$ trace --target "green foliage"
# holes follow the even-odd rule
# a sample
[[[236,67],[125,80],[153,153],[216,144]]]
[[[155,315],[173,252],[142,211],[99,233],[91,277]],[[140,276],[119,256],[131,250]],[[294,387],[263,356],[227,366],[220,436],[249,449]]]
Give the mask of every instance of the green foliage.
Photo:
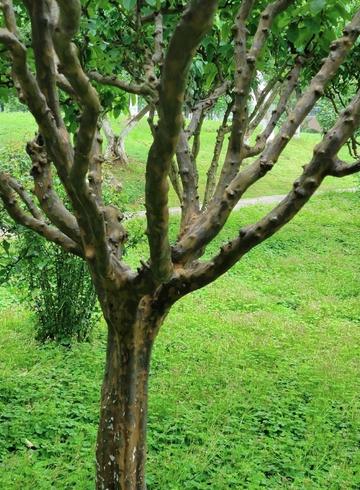
[[[141,16],[145,17],[162,7],[170,8],[171,13],[164,15],[164,43],[166,49],[175,26],[179,19],[179,8],[185,4],[185,0],[172,0],[165,2],[158,0],[109,2],[102,0],[90,0],[82,2],[82,10],[81,29],[75,41],[78,47],[80,59],[86,71],[96,70],[105,75],[115,76],[127,81],[141,82],[144,78],[144,67],[146,63],[146,53],[153,49],[154,26],[152,22],[143,24],[140,36],[136,31],[136,11],[139,6]],[[321,58],[327,54],[330,43],[338,36],[354,10],[357,2],[345,2],[345,0],[298,0],[277,18],[271,31],[267,45],[264,49],[257,68],[264,73],[266,79],[271,78],[278,68],[298,53],[305,53],[314,60],[310,69],[305,70],[302,83],[305,84],[317,69]],[[221,0],[214,24],[195,56],[190,70],[189,83],[186,100],[187,107],[191,108],[194,102],[204,97],[224,79],[232,79],[234,75],[233,53],[234,49],[234,40],[232,26],[240,3]],[[95,84],[105,112],[110,112],[116,118],[127,110],[129,97],[118,89]],[[15,94],[11,83],[9,61],[5,56],[0,61],[0,102]],[[71,132],[75,132],[79,109],[73,106],[66,94],[61,95],[66,125]],[[25,44],[30,46],[28,17],[24,14],[24,8],[20,2],[16,7],[21,36]],[[261,12],[269,2],[265,0],[256,1],[248,25],[250,37],[254,35]],[[28,55],[30,66],[33,62],[33,53],[29,47]]]
[[[354,490],[360,487],[358,445],[360,405],[358,396],[360,373],[357,360],[360,345],[359,272],[357,265],[359,253],[359,196],[349,193],[316,197],[302,213],[282,231],[242,260],[233,270],[210,287],[185,298],[175,306],[161,332],[155,348],[150,383],[148,489],[281,490]],[[39,490],[61,489],[94,490],[94,451],[98,418],[99,392],[106,346],[105,327],[96,328],[92,344],[77,344],[70,350],[51,344],[40,346],[33,341],[32,315],[14,308],[1,311],[0,349],[0,488],[18,490],[35,488]],[[251,223],[270,208],[255,207],[241,210],[232,217],[220,240],[235,234],[241,223]],[[143,244],[128,252],[136,262],[141,255]]]
[[[279,33],[286,27],[288,40],[298,52],[310,51],[314,54],[322,52],[324,54],[328,51],[329,45],[334,39],[340,35],[344,22],[349,20],[350,14],[347,4],[344,0],[311,0],[306,2],[296,2],[292,9],[287,10],[276,22],[276,28]]]
[[[340,92],[331,93],[335,106],[331,102],[329,98],[325,98],[320,100],[317,106],[318,108],[317,117],[324,131],[328,131],[332,128],[336,121],[338,117],[339,112],[344,111],[344,102],[354,96],[354,92],[352,91],[350,86],[348,86],[346,91],[341,95],[343,96],[336,95]],[[360,135],[360,128],[354,134],[354,138],[358,139]],[[359,147],[359,142],[357,142],[356,146]]]
[[[323,99],[318,103],[319,111],[317,114],[317,118],[318,118],[320,124],[324,130],[324,131],[328,131],[334,124],[336,122],[337,116],[333,107],[332,106],[330,101],[326,99]]]
[[[6,100],[3,106],[3,110],[6,112],[25,112],[29,109],[20,102],[16,96],[9,96]],[[1,95],[0,98],[1,100]]]
[[[13,284],[24,287],[25,299],[36,315],[36,339],[42,342],[54,340],[65,345],[70,344],[73,340],[80,341],[88,340],[99,315],[95,291],[84,261],[64,252],[56,246],[43,240],[32,232],[17,227],[18,238],[14,245],[10,246],[11,241],[15,242],[13,237],[10,241],[2,241],[1,245],[6,255],[0,262],[0,284],[12,280]]]
[[[36,234],[13,223],[6,212],[0,206],[0,284],[15,285],[22,290],[22,296],[36,315],[36,338],[41,341],[54,340],[63,344],[70,344],[73,340],[82,341],[88,339],[99,315],[95,290],[89,275],[85,262],[64,252],[55,245],[46,242]],[[0,157],[2,170],[9,170],[16,177],[21,177],[26,187],[31,191],[30,162],[22,144],[9,144],[3,146],[0,151]]]
[[[39,239],[37,247],[26,256],[26,269],[25,276],[32,291],[31,300],[34,304],[36,314],[38,321],[36,337],[39,341],[55,340],[64,344],[68,344],[74,339],[78,341],[88,340],[98,317],[97,299],[93,284],[90,279],[88,270],[84,261],[66,253],[55,246],[46,244],[43,240]],[[29,239],[34,240],[33,236]]]

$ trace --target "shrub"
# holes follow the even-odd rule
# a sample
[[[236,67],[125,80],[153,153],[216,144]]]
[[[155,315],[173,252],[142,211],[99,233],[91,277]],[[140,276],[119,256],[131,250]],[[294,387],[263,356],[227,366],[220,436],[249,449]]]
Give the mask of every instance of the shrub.
[[[90,279],[86,264],[81,260],[64,252],[54,245],[47,246],[43,241],[39,240],[43,249],[35,255],[27,258],[28,283],[34,295],[34,305],[38,321],[37,334],[37,339],[42,341],[49,340],[54,340],[64,343],[68,343],[73,339],[80,341],[88,340],[96,320],[96,296],[94,288]]]
[[[11,249],[16,248],[16,252],[10,253],[9,244],[12,240],[1,243],[7,256],[6,261],[3,254],[0,282],[16,281],[17,285],[22,285],[25,292],[25,299],[36,315],[36,338],[42,342],[53,340],[66,345],[70,344],[73,340],[80,341],[88,340],[98,316],[98,309],[95,291],[93,286],[85,262],[61,250],[57,247],[47,243],[31,232],[21,230],[16,243],[11,245]]]

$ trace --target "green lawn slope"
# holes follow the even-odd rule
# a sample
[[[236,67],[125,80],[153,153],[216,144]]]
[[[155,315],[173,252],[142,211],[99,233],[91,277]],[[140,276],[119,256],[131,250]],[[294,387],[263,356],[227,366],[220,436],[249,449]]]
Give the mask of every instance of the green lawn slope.
[[[296,219],[275,236],[246,256],[233,270],[209,287],[183,299],[172,311],[159,336],[154,353],[150,385],[148,490],[222,490],[235,489],[348,490],[360,488],[359,432],[360,410],[360,341],[359,194],[343,193],[315,197]],[[92,490],[94,486],[94,454],[100,390],[105,350],[105,327],[100,323],[92,342],[66,349],[53,345],[37,345],[33,339],[34,318],[27,308],[18,304],[18,290],[0,290],[0,488],[6,490]],[[253,207],[235,213],[215,247],[228,236],[234,236],[242,223],[252,222],[269,208]],[[141,242],[127,257],[134,264],[145,251]]]
[[[151,135],[146,120],[142,120],[129,135],[126,141],[126,146],[130,161],[129,165],[125,167],[113,165],[106,165],[106,175],[113,175],[123,186],[121,197],[122,206],[124,210],[142,209],[144,202],[144,185],[146,158],[151,144]],[[314,146],[320,141],[320,135],[304,133],[298,138],[293,138],[272,171],[247,191],[244,197],[255,197],[269,195],[285,194],[290,190],[293,182],[302,172],[302,166],[310,161]],[[28,113],[0,113],[0,148],[9,145],[15,145],[18,149],[20,142],[24,143],[35,134],[36,127],[32,118]],[[200,180],[199,190],[200,198],[203,198],[206,179],[206,173],[210,164],[218,125],[215,121],[205,121],[201,142],[201,148],[198,160],[198,164]],[[322,186],[323,190],[341,189],[354,187],[357,182],[356,177],[351,176],[341,179],[330,177],[326,178]],[[178,200],[171,187],[169,198],[170,206],[178,206]],[[117,131],[121,126],[121,122],[114,122],[114,127]],[[346,158],[346,153],[344,149],[342,157]]]

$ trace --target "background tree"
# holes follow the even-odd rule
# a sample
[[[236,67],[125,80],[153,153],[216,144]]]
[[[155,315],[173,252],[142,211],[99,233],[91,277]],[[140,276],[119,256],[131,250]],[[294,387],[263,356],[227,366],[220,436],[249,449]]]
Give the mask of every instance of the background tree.
[[[277,0],[273,2],[193,0],[186,6],[178,2],[123,2],[124,20],[137,35],[138,44],[120,39],[130,55],[118,60],[118,75],[89,71],[79,49],[72,41],[78,34],[83,16],[93,19],[94,9],[83,14],[79,0],[25,0],[26,14],[31,22],[31,44],[25,44],[16,22],[16,10],[10,0],[1,0],[4,26],[0,30],[0,43],[7,51],[11,67],[10,78],[39,125],[39,136],[29,146],[36,203],[25,187],[7,172],[0,173],[0,194],[6,209],[13,219],[87,262],[108,328],[108,344],[97,447],[97,488],[145,489],[147,387],[152,346],[162,324],[172,305],[186,294],[207,285],[226,272],[250,250],[274,234],[299,212],[329,174],[340,178],[360,170],[360,161],[348,164],[339,159],[338,152],[360,125],[360,92],[356,93],[314,151],[314,155],[283,201],[256,223],[240,228],[238,236],[223,245],[214,256],[205,256],[207,247],[223,228],[230,214],[247,189],[270,171],[302,122],[318,101],[357,41],[360,31],[360,10],[356,13],[340,37],[330,44],[327,54],[271,142],[268,137],[279,123],[285,99],[292,93],[308,64],[308,43],[279,43],[292,60],[281,83],[279,106],[272,115],[270,125],[254,144],[245,143],[250,121],[248,108],[251,91],[256,85],[257,69],[266,55],[276,24],[282,26],[284,41],[288,40],[295,24],[307,18],[309,6],[317,16],[336,3],[331,1]],[[143,96],[152,106],[149,120],[153,135],[153,143],[148,154],[145,191],[149,260],[141,263],[135,272],[124,262],[123,252],[127,234],[120,211],[103,201],[99,125],[102,112],[101,97],[90,80]],[[229,136],[225,157],[220,166],[219,151],[220,131],[210,168],[207,198],[202,208],[197,191],[198,177],[196,165],[204,108],[210,107],[219,92],[230,97],[221,127]],[[227,42],[214,42],[214,50],[234,61],[219,66],[209,77],[201,90],[194,83],[194,66],[219,29],[229,32]],[[182,217],[176,239],[169,234],[168,183],[175,156],[181,184]],[[195,97],[199,102],[193,107],[190,125],[184,124],[183,112],[189,110],[185,101]],[[69,203],[64,202],[53,183],[54,173],[59,177]],[[64,104],[72,108],[72,118],[66,123],[63,110]],[[69,123],[77,128],[73,139],[69,132]],[[108,2],[96,2],[99,8],[107,9]],[[130,67],[131,77],[121,77]],[[108,37],[109,47],[117,40]],[[210,88],[218,76],[215,91]]]

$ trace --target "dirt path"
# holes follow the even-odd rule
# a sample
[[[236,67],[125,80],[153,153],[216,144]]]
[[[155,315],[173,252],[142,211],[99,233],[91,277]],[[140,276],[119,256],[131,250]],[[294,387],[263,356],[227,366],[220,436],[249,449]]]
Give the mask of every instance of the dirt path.
[[[272,204],[276,204],[282,201],[287,195],[271,195],[269,196],[263,196],[252,198],[241,199],[234,209],[237,210],[243,208],[260,204],[261,205]],[[352,188],[334,190],[319,191],[314,195],[319,195],[323,194],[332,193],[355,192],[359,190],[358,188],[354,187]],[[146,217],[146,211],[145,210],[132,213],[126,213],[126,219],[130,219],[136,217]],[[173,207],[169,209],[170,215],[176,215],[181,213],[181,207]]]

